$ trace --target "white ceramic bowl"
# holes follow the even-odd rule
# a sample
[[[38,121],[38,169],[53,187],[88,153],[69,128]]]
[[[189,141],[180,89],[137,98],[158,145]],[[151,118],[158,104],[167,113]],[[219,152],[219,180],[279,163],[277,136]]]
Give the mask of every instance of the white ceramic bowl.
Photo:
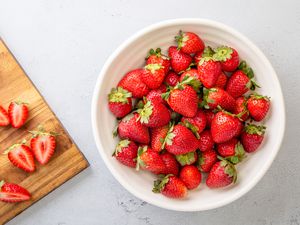
[[[208,20],[200,19],[177,19],[162,22],[150,26],[138,32],[122,44],[109,58],[106,62],[98,78],[94,92],[92,104],[92,120],[93,132],[97,147],[106,165],[117,180],[130,192],[137,197],[151,204],[168,209],[182,211],[201,211],[216,208],[227,204],[237,199],[246,193],[261,179],[268,169],[273,161],[280,147],[283,138],[285,126],[285,111],[283,98],[281,88],[276,73],[268,60],[265,56],[248,38],[231,28],[220,23]],[[258,90],[258,92],[271,97],[272,106],[268,117],[265,122],[267,129],[266,136],[260,150],[250,156],[242,163],[238,167],[238,182],[230,187],[218,190],[212,190],[208,188],[203,184],[197,189],[193,191],[189,191],[188,198],[183,200],[176,200],[167,198],[160,194],[151,193],[152,187],[155,176],[147,172],[143,171],[138,172],[119,163],[111,156],[118,141],[112,137],[112,131],[116,124],[116,120],[107,107],[107,95],[112,87],[115,87],[124,74],[132,69],[144,66],[144,58],[150,48],[160,47],[166,51],[169,45],[174,45],[174,37],[179,30],[195,32],[201,36],[205,43],[213,46],[218,45],[226,45],[234,47],[238,51],[241,58],[246,60],[248,64],[252,67],[255,73],[257,82],[263,87]]]

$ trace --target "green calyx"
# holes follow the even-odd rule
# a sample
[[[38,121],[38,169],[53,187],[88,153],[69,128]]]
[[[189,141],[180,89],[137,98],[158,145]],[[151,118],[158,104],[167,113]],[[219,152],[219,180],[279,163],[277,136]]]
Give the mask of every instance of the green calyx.
[[[116,87],[118,88],[114,88],[110,91],[112,92],[108,95],[109,101],[109,102],[113,102],[127,104],[128,102],[128,98],[132,97],[132,94],[126,90],[121,87]]]
[[[29,105],[29,103],[27,102],[25,102],[19,99],[20,100],[14,101],[15,104],[20,105]]]
[[[200,91],[200,88],[202,84],[199,80],[187,73],[182,82],[184,82],[189,85],[192,86],[195,91],[198,92]],[[190,77],[191,79],[188,81],[187,81]]]
[[[149,71],[153,74],[157,71],[157,70],[162,69],[165,67],[160,64],[149,64],[144,67],[144,68]]]
[[[236,164],[242,161],[246,156],[245,151],[242,144],[239,142],[238,142],[235,147],[235,154],[234,156],[226,157],[226,160],[230,161],[232,164]]]
[[[200,136],[198,132],[199,131],[198,127],[195,126],[188,121],[186,120],[184,120],[184,121],[179,124],[181,124],[186,127],[193,132],[193,134],[197,137],[195,138],[200,139]]]
[[[209,46],[205,47],[205,48],[202,54],[202,57],[214,57],[212,56],[216,53],[215,52],[210,46]]]
[[[217,89],[216,88],[212,88],[208,89],[207,88],[203,88],[203,99],[201,103],[200,102],[200,107],[203,108],[208,109],[210,108],[208,104],[208,103],[212,103],[212,105],[215,101],[213,99],[209,99],[209,97],[208,97],[210,92],[217,92]]]
[[[165,176],[159,176],[159,179],[155,181],[154,182],[154,186],[152,190],[155,193],[159,193],[163,190],[165,186],[169,181],[169,177],[174,176],[171,174],[169,174]]]
[[[181,166],[189,165],[193,164],[196,160],[195,156],[195,152],[190,152],[188,153],[179,155],[175,155],[176,160],[180,163]]]
[[[218,159],[222,160],[221,161],[221,164],[220,164],[224,169],[225,174],[229,175],[228,176],[233,178],[233,183],[236,183],[237,179],[237,172],[235,167],[232,163],[225,159],[219,156],[218,155]]]
[[[244,128],[245,132],[249,134],[251,134],[264,135],[266,128],[265,126],[261,125],[247,124]]]
[[[162,144],[161,148],[164,149],[165,147],[165,145],[172,145],[173,142],[172,141],[175,136],[174,132],[173,134],[174,127],[174,123],[170,123],[169,127],[170,127],[168,131],[166,136],[163,141]]]
[[[2,179],[0,182],[0,191],[2,187],[5,183],[4,179],[3,181]]]
[[[141,146],[138,148],[138,152],[136,160],[137,164],[136,162],[136,170],[139,171],[140,167],[141,165],[141,167],[145,167],[146,165],[143,160],[140,159],[142,158],[140,158],[142,154],[146,152],[148,149],[148,147],[146,146]]]
[[[265,99],[266,101],[270,101],[270,97],[261,95],[257,93],[254,93],[249,96],[258,100],[261,99]]]
[[[178,35],[176,36],[175,37],[176,43],[177,41],[178,47],[176,47],[180,50],[181,48],[185,46],[187,40],[188,42],[189,38],[188,36],[184,34],[184,32],[180,30]]]
[[[5,150],[3,153],[5,156],[7,154],[14,149],[22,145],[26,144],[27,140],[25,139],[23,139],[20,143],[14,144]]]
[[[252,69],[252,68],[247,65],[246,61],[242,60],[239,65],[238,68],[240,70],[244,72],[248,77],[249,78],[251,79],[254,78],[254,73]]]
[[[27,132],[31,133],[33,138],[39,136],[58,136],[61,134],[52,131],[48,132],[47,133],[42,125],[40,125],[39,124],[38,129],[37,131],[29,131]]]
[[[146,99],[146,103],[143,107],[143,108],[137,110],[137,112],[139,115],[137,119],[138,121],[139,119],[141,123],[147,123],[145,124],[149,123],[150,116],[152,115],[153,109],[153,104],[152,106],[151,101],[147,101]]]
[[[122,140],[121,140],[116,147],[115,152],[114,150],[113,157],[114,155],[117,156],[118,154],[118,153],[122,152],[122,149],[128,147],[130,143],[130,140],[126,139]]]
[[[229,47],[225,46],[221,46],[215,49],[215,55],[214,53],[213,58],[215,61],[219,61],[224,62],[232,58],[233,49]]]

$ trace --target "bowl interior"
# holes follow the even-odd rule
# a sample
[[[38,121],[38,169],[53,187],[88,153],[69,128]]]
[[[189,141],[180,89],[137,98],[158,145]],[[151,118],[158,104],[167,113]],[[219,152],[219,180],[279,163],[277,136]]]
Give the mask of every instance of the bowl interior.
[[[165,22],[146,29],[138,33],[126,42],[109,58],[102,71],[98,80],[95,90],[92,108],[92,122],[95,139],[98,147],[103,159],[108,167],[116,178],[128,191],[147,202],[168,209],[184,211],[194,211],[205,210],[218,207],[226,204],[238,198],[252,188],[264,174],[272,162],[280,146],[283,135],[285,123],[285,118],[284,105],[280,86],[276,75],[272,67],[269,62],[261,52],[246,38],[232,29],[221,24],[209,21],[193,19],[191,20],[181,20]],[[112,87],[116,86],[118,82],[126,72],[144,65],[144,58],[150,48],[161,47],[166,52],[168,47],[175,44],[174,37],[179,30],[192,31],[200,35],[207,45],[215,46],[218,45],[226,45],[234,47],[239,53],[241,59],[245,59],[255,72],[255,77],[258,83],[262,86],[257,92],[271,97],[272,105],[268,118],[264,121],[267,128],[265,139],[259,151],[248,156],[245,161],[238,166],[238,182],[234,185],[223,189],[215,190],[210,190],[204,183],[197,189],[193,191],[189,191],[188,199],[180,200],[169,199],[159,194],[152,193],[152,187],[155,176],[147,172],[134,170],[126,167],[117,162],[111,155],[119,139],[112,137],[112,131],[116,124],[116,120],[109,111],[107,105],[107,95]]]

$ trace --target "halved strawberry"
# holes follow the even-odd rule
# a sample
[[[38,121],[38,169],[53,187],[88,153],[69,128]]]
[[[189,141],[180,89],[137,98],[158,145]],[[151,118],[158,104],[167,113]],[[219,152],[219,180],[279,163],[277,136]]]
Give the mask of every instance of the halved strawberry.
[[[15,128],[19,128],[24,125],[28,117],[28,110],[27,103],[21,102],[22,101],[17,101],[15,102],[11,102],[9,106],[8,113],[11,125]]]
[[[0,180],[0,201],[11,203],[20,202],[28,200],[31,198],[31,194],[24,188],[16,184],[10,183],[6,183],[2,180],[1,182]]]
[[[56,139],[55,137],[57,134],[53,132],[48,132],[50,133],[45,132],[43,128],[40,127],[38,131],[31,131],[29,132],[33,134],[30,145],[31,145],[31,149],[37,161],[43,165],[47,164],[53,155],[55,150],[56,144]]]
[[[8,149],[3,153],[8,154],[8,158],[14,166],[15,166],[27,172],[31,172],[35,171],[34,155],[33,154],[30,148],[23,143],[27,141],[24,141],[20,144],[15,144],[8,148]]]
[[[6,126],[10,124],[10,122],[8,114],[6,110],[1,106],[0,107],[0,126]]]

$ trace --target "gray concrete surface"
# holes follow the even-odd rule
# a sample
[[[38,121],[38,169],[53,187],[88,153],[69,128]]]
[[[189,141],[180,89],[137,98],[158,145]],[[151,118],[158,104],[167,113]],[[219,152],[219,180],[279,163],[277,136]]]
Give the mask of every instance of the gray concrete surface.
[[[300,169],[299,136],[300,110],[298,98],[300,94],[299,40],[300,32],[300,1],[294,0],[212,1],[188,0],[175,2],[170,0],[165,1],[111,0],[63,0],[59,1],[37,0],[18,1],[14,0],[0,0],[0,34],[63,123],[91,163],[91,167],[43,199],[10,222],[9,225],[87,225],[108,224],[157,225],[161,224],[184,225],[198,224],[207,225],[219,224],[230,225],[285,225],[300,225]],[[205,212],[183,213],[164,210],[150,205],[137,199],[127,192],[111,175],[105,166],[97,151],[92,135],[90,120],[90,107],[92,94],[96,79],[105,60],[121,42],[140,29],[155,22],[178,17],[199,17],[217,20],[233,27],[245,34],[261,48],[275,67],[282,85],[286,103],[287,119],[286,135],[281,150],[269,171],[256,187],[243,197],[230,205],[218,209]]]

